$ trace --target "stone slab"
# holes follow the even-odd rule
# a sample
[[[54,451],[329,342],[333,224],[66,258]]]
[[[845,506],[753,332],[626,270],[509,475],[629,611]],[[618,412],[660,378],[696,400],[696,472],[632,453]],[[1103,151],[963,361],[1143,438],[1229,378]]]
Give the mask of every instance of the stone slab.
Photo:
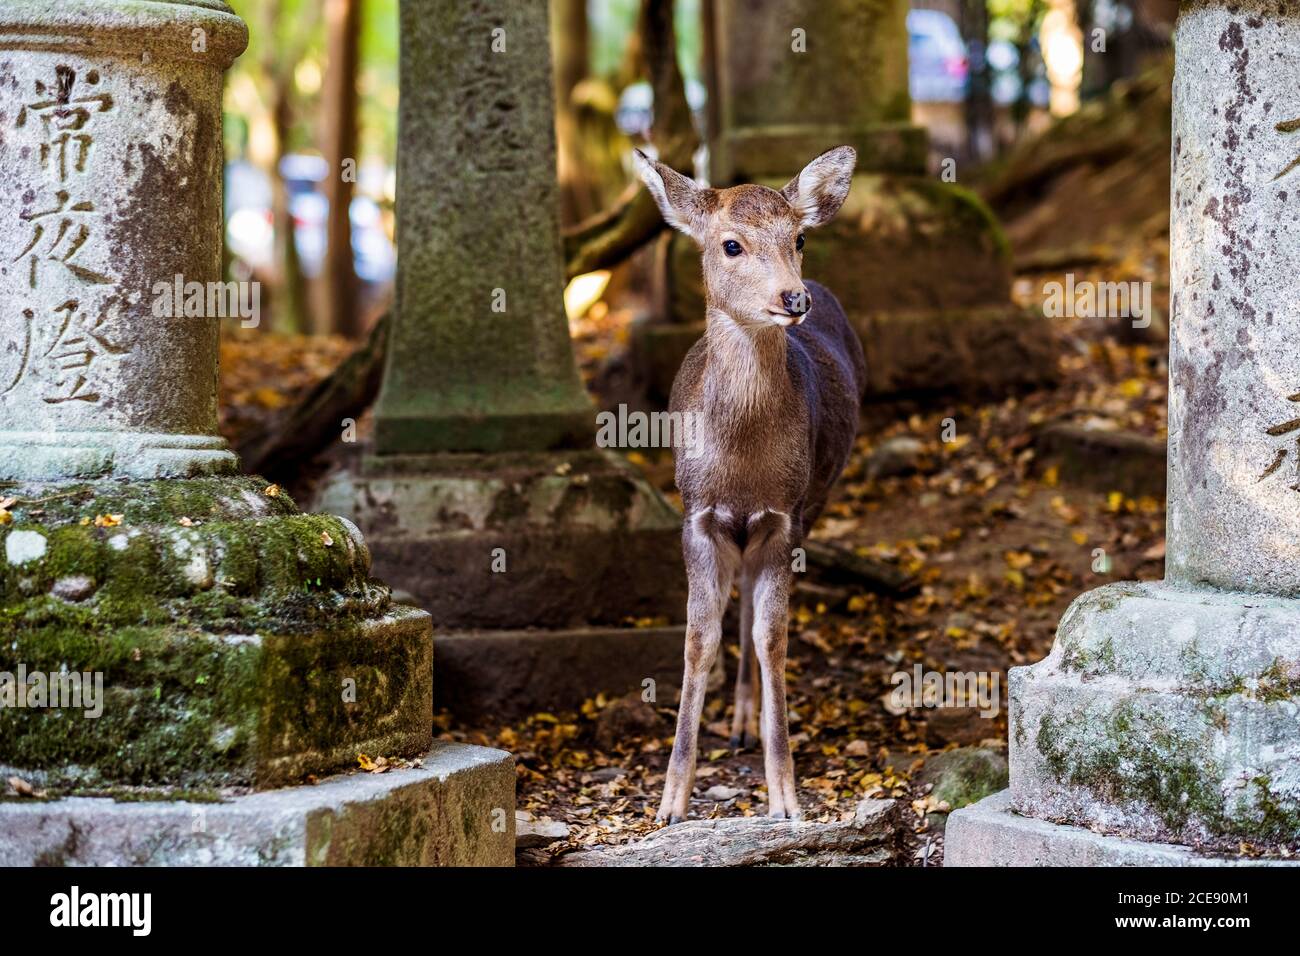
[[[423,766],[380,774],[361,773],[334,777],[315,785],[237,796],[219,803],[182,801],[120,802],[106,798],[70,798],[49,802],[28,799],[0,802],[0,866],[513,866],[515,836],[515,774],[512,756],[503,751],[440,741],[423,759]]]
[[[645,679],[655,680],[657,701],[668,703],[674,699],[670,688],[679,688],[683,667],[685,628],[680,626],[653,628],[588,628],[557,631],[527,631],[434,633],[435,676],[434,700],[461,720],[510,719],[542,711],[575,710],[602,691],[613,698],[642,688]]]
[[[1012,809],[1009,791],[1003,791],[950,815],[946,826],[944,867],[1167,867],[1258,866],[1299,865],[1300,861],[1239,858],[1199,854],[1186,847],[1171,844],[1140,841],[1096,833],[1079,827],[1054,824],[1016,814]]]
[[[316,502],[320,508],[352,518],[363,532],[374,557],[374,574],[410,594],[444,629],[487,629],[619,627],[643,618],[683,621],[687,595],[680,541],[680,517],[668,501],[626,460],[609,450],[575,452],[369,456],[326,478]]]
[[[1061,481],[1101,492],[1120,491],[1132,497],[1148,496],[1162,500],[1166,497],[1167,449],[1165,441],[1125,430],[1104,430],[1073,423],[1057,421],[1044,426],[1035,434],[1036,467],[1042,469],[1054,465],[1058,467]]]

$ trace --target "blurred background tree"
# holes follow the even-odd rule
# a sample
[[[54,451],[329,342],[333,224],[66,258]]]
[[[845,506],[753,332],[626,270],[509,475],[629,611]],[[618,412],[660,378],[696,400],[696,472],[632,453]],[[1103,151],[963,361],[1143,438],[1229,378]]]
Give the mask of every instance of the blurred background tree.
[[[229,0],[252,27],[252,44],[230,75],[227,91],[227,263],[233,276],[261,281],[268,327],[278,332],[361,338],[387,308],[396,261],[393,244],[399,0]],[[1167,53],[1177,0],[914,0],[908,22],[914,118],[930,129],[935,168],[946,158],[1001,168],[1015,147],[1139,74]],[[691,129],[675,114],[670,125],[692,137],[691,150],[707,122],[709,65],[702,12],[707,0],[552,0],[559,179],[573,274],[624,257],[654,233],[627,219],[630,186],[629,149],[668,136],[663,118],[655,135],[656,64],[647,57],[647,24],[670,17],[676,63],[661,62],[659,84],[686,103]],[[616,278],[608,289],[636,294],[636,282]],[[698,151],[683,161],[703,171]]]

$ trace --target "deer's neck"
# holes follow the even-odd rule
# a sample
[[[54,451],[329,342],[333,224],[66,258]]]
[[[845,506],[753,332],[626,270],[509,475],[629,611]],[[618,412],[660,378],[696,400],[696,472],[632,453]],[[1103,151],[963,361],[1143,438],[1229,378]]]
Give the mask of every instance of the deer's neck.
[[[783,400],[789,387],[789,376],[786,363],[786,331],[775,324],[747,325],[737,322],[724,312],[711,306],[708,311],[706,342],[708,358],[705,371],[703,395],[709,414],[734,420],[768,413]]]

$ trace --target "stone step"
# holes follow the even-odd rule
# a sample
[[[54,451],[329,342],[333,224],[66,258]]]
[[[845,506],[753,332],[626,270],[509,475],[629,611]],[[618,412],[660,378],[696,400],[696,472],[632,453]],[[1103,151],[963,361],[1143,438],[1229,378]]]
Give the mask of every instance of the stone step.
[[[0,866],[513,866],[515,845],[515,775],[513,758],[505,751],[440,741],[422,758],[422,766],[379,773],[356,773],[329,778],[317,784],[237,796],[215,802],[172,801],[122,802],[109,798],[26,799],[0,803]]]
[[[542,711],[575,710],[602,691],[613,697],[644,690],[644,680],[655,681],[655,698],[662,703],[672,703],[683,672],[684,626],[646,628],[581,628],[566,630],[531,630],[434,633],[434,701],[464,721],[507,720]]]
[[[1187,847],[1173,844],[1145,842],[1097,833],[1084,828],[1055,824],[1017,814],[1012,810],[1009,792],[1003,791],[950,815],[945,832],[944,867],[1117,867],[1296,866],[1300,861],[1274,858],[1253,858],[1200,854]]]

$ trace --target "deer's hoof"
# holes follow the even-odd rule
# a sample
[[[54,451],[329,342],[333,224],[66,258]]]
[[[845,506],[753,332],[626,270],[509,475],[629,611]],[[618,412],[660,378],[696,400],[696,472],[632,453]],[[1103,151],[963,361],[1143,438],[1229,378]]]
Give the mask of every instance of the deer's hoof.
[[[736,752],[743,752],[757,747],[759,743],[759,738],[746,731],[739,734],[734,734],[730,737],[729,742],[730,749]]]
[[[683,816],[675,814],[671,814],[667,816],[658,813],[655,818],[656,822],[662,824],[671,825],[683,822],[686,818]]]

